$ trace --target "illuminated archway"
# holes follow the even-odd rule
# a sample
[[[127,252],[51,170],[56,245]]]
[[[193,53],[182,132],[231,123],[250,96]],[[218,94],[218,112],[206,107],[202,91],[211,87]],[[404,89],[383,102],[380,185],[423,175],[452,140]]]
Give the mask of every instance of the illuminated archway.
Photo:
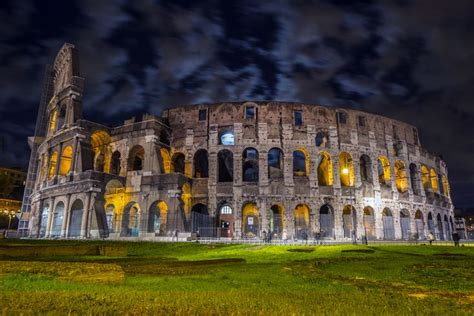
[[[333,171],[331,157],[328,152],[320,152],[319,155],[318,170],[317,168],[318,176],[318,182],[319,186],[332,186],[333,184]]]
[[[181,200],[183,204],[183,209],[186,221],[190,219],[191,206],[192,198],[192,194],[190,185],[188,183],[184,183],[181,189],[182,193],[181,194]]]
[[[407,174],[405,164],[403,161],[399,160],[398,159],[395,163],[395,171],[396,185],[398,192],[403,193],[407,191],[408,183]]]
[[[172,172],[171,159],[170,153],[168,149],[162,147],[161,149],[160,147],[161,165],[162,163],[161,168],[162,173],[167,174]]]
[[[450,189],[448,180],[446,175],[443,175],[442,177],[442,181],[443,189],[445,196],[449,197],[450,195]]]
[[[109,144],[110,146],[111,140],[110,136],[107,131],[101,130],[97,130],[91,134],[91,147],[93,154],[93,169],[96,171],[110,173],[110,157],[111,159]]]
[[[418,209],[415,213],[415,219],[416,233],[418,238],[416,239],[424,239],[425,236],[424,231],[424,224],[422,212],[419,210]]]
[[[49,123],[49,127],[50,133],[53,133],[55,131],[56,125],[57,115],[57,111],[56,109],[51,113]]]
[[[122,224],[120,236],[123,237],[139,237],[139,228],[140,208],[137,202],[130,202],[126,206],[122,215]]]
[[[44,237],[46,234],[48,222],[49,215],[50,209],[49,204],[45,203],[41,211],[39,229],[39,237]]]
[[[260,227],[259,211],[256,203],[250,202],[243,205],[242,211],[242,230],[245,237],[248,238],[259,237],[259,225]]]
[[[167,228],[166,223],[167,225],[168,208],[167,204],[163,201],[156,201],[150,206],[148,224],[148,233],[153,233],[157,236],[162,236],[166,235]]]
[[[53,152],[50,158],[49,176],[48,177],[50,180],[55,174],[56,170],[56,166],[58,157],[58,153],[56,151],[54,152]]]
[[[368,241],[369,240],[374,240],[376,236],[375,235],[375,222],[374,211],[372,207],[368,206],[366,206],[363,211],[364,213],[363,221],[364,227],[364,233]]]
[[[378,173],[379,181],[380,185],[389,186],[390,186],[391,175],[390,170],[390,164],[388,158],[384,156],[380,156],[377,161],[378,163]]]
[[[421,165],[421,171],[422,183],[425,190],[425,191],[430,189],[430,179],[428,168],[427,169],[426,165]]]
[[[438,177],[436,172],[434,168],[431,168],[430,171],[431,185],[434,193],[439,193]]]
[[[350,187],[354,186],[354,169],[353,162],[352,158],[350,154],[346,152],[341,152],[339,156],[340,176],[340,178],[341,186],[346,187]]]
[[[72,155],[73,153],[72,146],[66,146],[63,151],[60,160],[60,164],[59,173],[62,177],[63,176],[67,175],[71,170],[72,162]]]
[[[309,165],[310,163],[309,155],[306,149],[302,148],[299,148],[293,152],[293,175],[297,177],[302,176],[308,176],[310,167]]]
[[[306,239],[309,237],[310,229],[310,211],[309,207],[305,204],[298,204],[295,209],[294,211],[295,221],[295,235],[297,239]]]
[[[357,235],[357,227],[356,212],[355,208],[351,205],[346,205],[343,209],[342,215],[343,225],[344,238],[355,238]]]

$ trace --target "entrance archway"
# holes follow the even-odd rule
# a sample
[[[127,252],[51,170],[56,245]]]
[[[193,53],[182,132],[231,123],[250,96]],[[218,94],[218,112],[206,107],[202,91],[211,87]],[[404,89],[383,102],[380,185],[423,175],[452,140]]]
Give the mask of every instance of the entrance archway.
[[[270,208],[269,213],[269,233],[271,233],[273,238],[281,238],[281,236],[283,231],[283,227],[284,209],[281,205],[275,204]]]
[[[157,236],[165,236],[167,227],[166,226],[167,220],[168,208],[167,204],[163,201],[155,201],[150,207],[149,213],[148,224],[148,230],[147,228],[148,233],[153,233]]]
[[[400,221],[401,235],[401,239],[404,240],[409,240],[410,236],[410,216],[408,210],[404,209],[400,211]]]
[[[259,217],[259,211],[257,207],[256,203],[250,202],[244,205],[242,209],[242,230],[245,238],[250,238],[259,237],[260,222]]]
[[[376,239],[375,232],[375,222],[374,211],[372,207],[368,206],[364,208],[364,215],[363,219],[364,227],[364,232],[367,239],[368,240],[374,240]]]
[[[51,237],[58,237],[61,235],[62,225],[64,217],[64,209],[65,207],[63,202],[59,202],[56,206],[53,215],[53,220],[51,230]]]
[[[417,239],[421,239],[420,240],[425,238],[424,229],[424,224],[422,212],[419,210],[417,210],[415,214],[415,223],[416,229]]]
[[[233,210],[231,206],[227,204],[225,204],[220,207],[219,212],[219,218],[220,236],[226,238],[228,238],[233,237],[234,225],[234,219]]]
[[[332,207],[328,204],[324,204],[320,209],[320,234],[321,238],[334,238],[334,213]]]
[[[69,237],[79,237],[81,233],[81,229],[83,212],[83,202],[77,198],[72,205],[71,210],[71,216],[69,228]]]
[[[357,237],[356,218],[356,212],[353,206],[350,205],[346,205],[343,210],[343,224],[344,238],[355,238],[356,235]]]
[[[206,205],[199,203],[192,207],[191,212],[190,221],[191,227],[191,231],[198,234],[201,237],[210,237],[215,236],[215,231],[209,216],[208,209]]]
[[[49,214],[49,204],[45,204],[42,210],[41,216],[40,218],[39,237],[44,237],[46,234],[47,227]]]
[[[297,205],[294,212],[295,218],[295,234],[297,239],[306,239],[309,237],[310,229],[310,210],[308,206],[304,204],[301,204]]]
[[[444,231],[441,215],[439,213],[437,216],[437,230],[438,234],[437,239],[440,240],[445,240]]]
[[[391,210],[389,208],[385,208],[382,213],[383,231],[385,240],[393,240],[395,239],[394,228],[393,218]]]
[[[132,202],[126,206],[122,215],[122,219],[121,232],[120,237],[137,237],[139,234],[139,225],[140,209],[138,203]]]

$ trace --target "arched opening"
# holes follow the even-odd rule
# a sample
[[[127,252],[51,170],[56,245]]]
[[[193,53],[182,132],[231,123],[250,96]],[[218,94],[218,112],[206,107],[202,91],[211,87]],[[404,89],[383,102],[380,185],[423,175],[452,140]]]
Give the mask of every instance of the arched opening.
[[[283,153],[281,149],[279,148],[273,148],[269,150],[268,155],[268,175],[269,179],[279,179],[283,178]]]
[[[363,221],[364,225],[364,233],[368,241],[369,240],[374,240],[376,239],[375,232],[375,222],[374,211],[372,207],[368,206],[366,207],[365,207],[363,211],[364,213]]]
[[[66,146],[62,152],[62,154],[60,160],[60,168],[59,173],[62,177],[63,176],[67,175],[71,170],[72,160],[72,155],[73,153],[72,146]]]
[[[295,235],[297,239],[306,240],[308,239],[310,231],[310,211],[308,206],[304,204],[301,204],[297,205],[294,212],[295,220]]]
[[[249,202],[244,205],[242,209],[242,228],[244,237],[249,238],[254,238],[259,236],[259,227],[260,223],[259,216],[259,211],[256,204],[252,202]]]
[[[48,162],[47,155],[45,154],[42,155],[41,164],[41,171],[40,180],[43,181],[44,181],[47,174]]]
[[[79,237],[81,234],[81,229],[83,212],[84,206],[83,208],[83,203],[80,199],[76,199],[72,205],[71,210],[69,229],[68,233],[69,237]]]
[[[387,208],[384,208],[382,212],[382,218],[383,228],[384,240],[393,240],[395,239],[394,226],[393,218],[391,210]]]
[[[416,229],[417,239],[423,239],[425,238],[424,229],[424,224],[422,212],[419,210],[418,209],[415,213],[415,223]]]
[[[343,209],[343,226],[344,238],[350,238],[355,239],[357,235],[356,220],[356,212],[353,206],[349,205],[346,205]]]
[[[319,155],[318,170],[317,168],[318,174],[318,182],[319,186],[332,186],[333,184],[333,174],[331,156],[326,152],[320,152]]]
[[[49,123],[49,127],[50,133],[54,133],[56,126],[57,115],[57,111],[56,109],[51,113]]]
[[[232,182],[233,180],[233,154],[231,151],[227,150],[222,150],[218,152],[218,182]]]
[[[409,240],[410,236],[410,215],[408,211],[409,210],[404,209],[400,211],[400,219],[401,235],[401,239],[404,240]]]
[[[109,146],[111,142],[110,136],[107,132],[102,130],[98,130],[91,134],[91,147],[93,154],[93,163],[94,161],[93,170],[101,172],[109,172],[110,163],[109,165],[110,157],[110,150]]]
[[[111,163],[110,172],[115,175],[120,175],[121,169],[121,155],[119,151],[117,150],[112,154]]]
[[[115,206],[112,204],[108,204],[105,209],[106,219],[107,230],[108,234],[116,232],[117,228],[117,216],[115,210]]]
[[[123,237],[139,237],[139,223],[140,209],[138,204],[134,202],[130,202],[125,208],[122,217],[122,224],[120,236]]]
[[[386,186],[390,186],[391,175],[390,172],[390,164],[388,158],[384,156],[380,156],[377,161],[378,163],[378,173],[379,181],[380,185]]]
[[[243,177],[243,182],[258,182],[259,180],[259,170],[258,159],[259,159],[257,150],[253,148],[248,148],[244,150],[243,155],[242,167]]]
[[[164,175],[165,174],[171,173],[171,168],[172,170],[171,163],[171,158],[169,150],[166,148],[161,147],[160,150],[160,154],[161,160],[160,165],[161,171]]]
[[[444,231],[444,229],[441,215],[439,213],[437,216],[437,235],[438,233],[437,239],[440,240],[445,240]]]
[[[362,155],[360,158],[360,169],[361,181],[364,183],[373,183],[372,176],[372,166],[370,157],[367,155]]]
[[[275,204],[270,208],[269,213],[269,233],[272,234],[272,237],[277,238],[281,238],[281,236],[283,231],[283,227],[284,209],[281,205]]]
[[[54,152],[53,152],[50,158],[50,165],[48,178],[51,179],[52,179],[56,172],[56,166],[58,157],[58,153],[56,151]]]
[[[67,113],[66,105],[62,104],[64,105],[61,105],[57,118],[57,126],[56,130],[58,130],[64,127],[65,122],[66,118],[66,111]]]
[[[208,168],[208,153],[205,149],[201,149],[197,151],[196,152],[194,156],[194,178],[208,178],[208,173],[209,175]]]
[[[409,168],[410,170],[410,177],[411,185],[413,192],[415,195],[419,195],[420,194],[419,181],[418,170],[417,166],[413,163],[411,163]]]
[[[143,147],[139,145],[135,145],[130,151],[128,161],[129,166],[128,169],[130,171],[138,171],[143,170],[144,159],[145,155],[145,151]]]
[[[172,172],[177,173],[185,174],[185,155],[182,153],[178,152],[174,154],[173,155],[171,160],[172,162]]]
[[[446,175],[443,175],[442,178],[442,182],[444,194],[447,198],[448,197],[450,196],[450,192],[449,183]]]
[[[44,237],[46,234],[47,227],[49,214],[49,204],[45,204],[42,209],[41,215],[40,218],[39,233],[39,237]]]
[[[434,193],[439,193],[439,189],[437,173],[436,173],[435,169],[431,168],[430,171],[431,185]]]
[[[320,209],[320,232],[321,238],[334,238],[334,213],[331,206],[327,204],[324,204]]]
[[[233,236],[234,222],[233,210],[231,206],[227,204],[223,204],[219,209],[220,232],[220,236],[225,238],[229,238]]]
[[[398,160],[395,163],[395,169],[396,185],[398,192],[403,193],[407,191],[408,183],[407,178],[407,174],[404,161]]]
[[[447,215],[444,215],[444,225],[446,233],[445,239],[447,240],[451,240],[452,238],[452,234],[451,227],[449,223],[449,221]]]
[[[424,186],[425,191],[428,191],[430,188],[430,184],[429,173],[428,168],[424,165],[422,165],[421,168],[421,173],[423,188]]]
[[[219,144],[224,145],[234,145],[234,135],[232,131],[223,131],[219,136]]]
[[[304,149],[299,149],[293,152],[293,176],[298,177],[303,177],[308,176],[309,172],[309,156],[306,150]]]
[[[214,228],[212,224],[212,221],[209,215],[208,209],[206,205],[199,203],[192,207],[191,212],[190,220],[191,224],[191,231],[197,233],[201,237],[210,237],[215,236]]]
[[[456,231],[453,223],[453,219],[450,215],[449,220],[449,221],[451,233],[457,233],[457,231]],[[462,237],[461,233],[459,237],[462,238],[461,235]]]
[[[321,131],[316,134],[315,141],[316,146],[321,148],[325,148],[329,147],[329,136],[327,132],[325,131]]]
[[[427,221],[429,233],[433,233],[431,234],[436,235],[436,231],[435,222],[434,224],[433,216],[431,212],[429,212],[427,217],[428,219]]]
[[[340,172],[340,178],[341,186],[344,187],[350,187],[354,186],[354,171],[353,162],[352,158],[350,154],[346,152],[341,152],[339,156]]]
[[[147,228],[148,233],[153,233],[157,236],[165,236],[167,231],[167,227],[166,227],[168,212],[168,208],[167,204],[163,201],[154,201],[150,207],[149,213],[148,224],[148,230]]]
[[[53,220],[51,230],[51,237],[59,237],[61,234],[62,227],[64,216],[64,209],[65,207],[63,202],[59,202],[56,206],[53,213]]]

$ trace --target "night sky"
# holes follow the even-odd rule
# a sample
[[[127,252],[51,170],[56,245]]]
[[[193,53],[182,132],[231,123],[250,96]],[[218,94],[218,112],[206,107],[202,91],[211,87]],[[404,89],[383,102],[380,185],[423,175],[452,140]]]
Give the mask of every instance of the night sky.
[[[146,112],[159,114],[165,107],[205,102],[254,100],[273,100],[303,102],[360,109],[405,121],[419,128],[422,146],[443,156],[448,165],[453,197],[456,207],[474,207],[474,0],[408,1],[229,1],[100,1],[96,0],[74,1],[36,1],[0,0],[0,165],[27,167],[29,155],[27,137],[33,134],[44,66],[51,62],[64,42],[74,43],[80,52],[81,74],[85,77],[84,118],[114,125],[128,117]]]

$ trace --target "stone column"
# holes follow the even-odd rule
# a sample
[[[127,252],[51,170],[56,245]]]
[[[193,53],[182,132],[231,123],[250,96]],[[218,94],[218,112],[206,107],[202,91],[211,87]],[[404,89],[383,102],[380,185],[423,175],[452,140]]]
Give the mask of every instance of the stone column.
[[[46,228],[45,237],[50,237],[52,225],[54,209],[54,205],[55,199],[50,197],[48,200],[49,205],[48,218],[48,222]]]
[[[91,196],[91,192],[87,192],[86,194],[86,198],[84,206],[84,210],[81,222],[81,228],[80,237],[83,238],[87,238],[87,232],[89,213]]]
[[[62,225],[61,230],[60,236],[64,238],[65,237],[67,238],[68,236],[67,231],[68,233],[69,227],[69,221],[71,213],[70,207],[70,203],[71,195],[69,194],[68,193],[67,197],[64,210],[64,216]]]

